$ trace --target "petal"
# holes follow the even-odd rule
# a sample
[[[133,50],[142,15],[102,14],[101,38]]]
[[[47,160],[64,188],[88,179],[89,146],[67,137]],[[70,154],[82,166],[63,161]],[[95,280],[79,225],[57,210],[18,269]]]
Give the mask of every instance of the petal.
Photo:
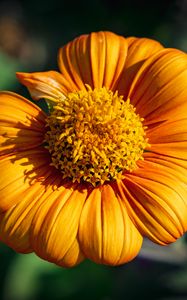
[[[16,94],[8,92],[0,92],[0,154],[7,154],[13,152],[22,151],[28,149],[34,148],[43,143],[46,122],[45,121],[46,116],[39,107],[30,102],[26,99]]]
[[[161,123],[160,123],[153,127],[148,128],[147,132],[146,133],[149,140],[149,144],[151,145],[150,151],[165,155],[174,157],[176,158],[187,159],[187,118],[183,119],[175,120],[171,120]]]
[[[56,102],[64,98],[67,93],[72,90],[73,87],[71,85],[60,73],[53,71],[49,71],[45,72],[25,73],[16,73],[16,75],[18,79],[21,83],[27,87],[31,95],[34,100],[38,100],[42,98],[50,100]]]
[[[49,159],[48,151],[42,148],[32,149],[34,150],[25,151],[15,154],[8,156],[2,156],[0,162],[1,175],[0,180],[0,211],[4,211],[8,209],[17,203],[21,201],[29,189],[35,182],[39,181],[43,182],[48,173],[54,174],[58,171],[55,168],[50,166],[50,157]]]
[[[70,247],[67,252],[62,259],[59,260],[57,264],[64,267],[72,267],[77,265],[85,259],[85,258],[80,248],[79,243],[76,238],[73,243]]]
[[[126,61],[124,69],[117,84],[116,89],[120,92],[118,93],[124,95],[124,100],[125,98],[126,100],[129,89],[134,78],[145,60],[155,53],[163,49],[163,46],[158,42],[154,40],[145,38],[141,38],[129,37],[131,38],[127,38],[128,45],[128,49]]]
[[[49,193],[49,187],[51,184],[54,188],[54,183],[55,179],[53,175],[52,176],[46,177],[44,182],[36,182],[32,185],[22,194],[21,201],[5,212],[0,215],[0,240],[5,243],[16,251],[19,252],[24,253],[33,252],[30,244],[30,237],[29,232],[31,227],[31,223],[34,216],[38,208],[40,202],[40,198],[45,194],[45,198]]]
[[[105,264],[116,265],[129,261],[135,257],[139,251],[142,243],[142,238],[138,231],[129,218],[126,210],[122,202],[115,194],[113,188],[109,185],[104,185],[103,187],[94,189],[90,194],[85,204],[81,215],[79,231],[79,239],[81,248],[87,257],[96,262]]]
[[[171,176],[177,178],[182,182],[186,184],[187,184],[187,160],[179,159],[178,159],[164,155],[162,155],[155,153],[150,152],[146,152],[145,154],[144,152],[144,160],[146,160],[146,164],[154,167],[159,170],[164,172],[167,173],[168,176]],[[144,162],[140,161],[139,160],[138,165],[141,167]]]
[[[59,63],[59,67],[62,74],[67,81],[76,86],[76,89],[80,90],[85,89],[85,84],[89,84],[93,88],[99,88],[103,86],[112,89],[119,77],[121,73],[125,63],[127,51],[127,44],[126,39],[110,32],[98,32],[96,33],[92,33],[88,35],[83,35],[75,39],[62,48],[60,50],[58,59]]]
[[[136,107],[137,112],[145,119],[145,125],[156,124],[157,122],[161,122],[172,119],[173,120],[184,118],[186,113],[187,103],[186,99],[187,89],[187,57],[185,53],[175,49],[165,49],[152,56],[143,64],[133,82],[128,96],[131,100],[132,104]]]
[[[77,234],[80,215],[88,192],[80,186],[68,182],[66,185],[60,185],[57,189],[53,189],[51,194],[44,199],[40,198],[40,205],[33,220],[31,232],[31,244],[36,254],[45,259],[59,265],[69,267],[77,264],[84,258],[77,242]]]
[[[145,160],[141,162],[138,169],[130,174],[126,174],[126,179],[120,184],[121,196],[127,205],[129,213],[134,222],[139,229],[141,233],[145,235],[155,242],[164,245],[173,242],[182,235],[187,229],[187,205],[186,198],[187,200],[186,184],[177,177],[178,171],[178,167],[175,177],[173,170],[174,166],[171,167],[171,162],[166,165],[155,164]]]
[[[81,248],[87,257],[94,261],[98,263],[102,262],[102,230],[101,207],[101,191],[99,188],[95,188],[91,193],[88,198],[84,206],[81,216],[80,220],[79,233],[79,239],[81,247]]]

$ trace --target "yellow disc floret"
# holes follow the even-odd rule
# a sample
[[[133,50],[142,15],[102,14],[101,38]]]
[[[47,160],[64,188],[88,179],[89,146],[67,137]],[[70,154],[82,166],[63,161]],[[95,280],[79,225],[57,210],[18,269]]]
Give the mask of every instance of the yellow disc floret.
[[[52,164],[54,166],[62,172],[62,178],[68,177],[74,182],[88,182],[95,186],[102,183],[109,181],[123,178],[125,171],[132,171],[137,167],[136,162],[141,159],[144,150],[148,145],[141,118],[135,113],[135,109],[129,100],[124,101],[123,97],[118,95],[118,91],[114,93],[105,87],[93,90],[87,85],[87,90],[70,93],[54,107],[52,112],[47,121],[48,130],[45,137],[46,146],[51,154]]]

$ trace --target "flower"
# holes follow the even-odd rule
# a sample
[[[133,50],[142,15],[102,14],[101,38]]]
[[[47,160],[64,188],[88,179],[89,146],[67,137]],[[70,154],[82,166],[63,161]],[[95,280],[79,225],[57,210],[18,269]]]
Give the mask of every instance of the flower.
[[[49,114],[45,113],[36,105],[19,95],[9,92],[0,92],[1,172],[0,187],[0,239],[16,251],[23,253],[35,252],[40,257],[61,266],[70,267],[76,265],[86,257],[100,264],[118,265],[132,260],[140,250],[144,235],[156,243],[166,245],[173,242],[187,230],[187,134],[187,55],[176,49],[166,49],[154,40],[143,38],[125,38],[110,32],[99,32],[80,36],[60,49],[58,59],[60,72],[55,71],[31,73],[18,73],[17,77],[29,90],[34,100],[44,98],[49,106]]]

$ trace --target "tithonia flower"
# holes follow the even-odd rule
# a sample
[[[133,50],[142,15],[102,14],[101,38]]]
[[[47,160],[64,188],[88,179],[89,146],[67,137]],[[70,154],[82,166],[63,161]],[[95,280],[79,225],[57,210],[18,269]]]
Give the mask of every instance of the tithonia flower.
[[[174,49],[165,49],[156,41],[143,38],[125,38],[109,32],[99,32],[80,36],[60,49],[58,59],[60,72],[55,71],[32,73],[18,73],[17,77],[29,90],[33,99],[38,100],[42,98],[48,102],[49,114],[45,113],[36,105],[19,95],[9,92],[2,92],[0,96],[1,154],[0,167],[1,171],[0,186],[0,239],[16,251],[23,253],[34,252],[44,259],[66,267],[74,266],[85,258],[89,258],[97,263],[117,265],[130,261],[138,254],[144,236],[163,246],[173,242],[187,230],[187,55],[181,51]]]

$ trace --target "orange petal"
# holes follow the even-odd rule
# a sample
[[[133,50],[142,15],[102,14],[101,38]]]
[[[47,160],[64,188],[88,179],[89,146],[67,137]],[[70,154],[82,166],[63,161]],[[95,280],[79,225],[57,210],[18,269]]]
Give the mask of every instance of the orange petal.
[[[56,102],[60,100],[58,99],[63,99],[68,92],[72,90],[72,86],[71,85],[60,73],[53,71],[49,71],[47,72],[23,73],[16,73],[18,79],[21,83],[27,87],[31,95],[34,100],[38,100],[42,98],[50,100]]]
[[[48,173],[54,173],[54,175],[57,170],[54,168],[49,166],[50,161],[49,156],[47,150],[38,148],[33,150],[25,151],[9,156],[2,156],[0,162],[1,175],[0,180],[0,199],[1,197],[0,206],[0,211],[4,211],[7,210],[14,205],[22,200],[25,196],[30,188],[35,182],[39,181],[43,182]]]
[[[110,185],[104,185],[103,187],[94,189],[89,196],[85,204],[81,215],[79,231],[79,239],[81,247],[87,257],[98,263],[113,265],[117,265],[129,261],[135,257],[139,251],[142,243],[142,238],[138,231],[129,218],[126,210],[123,204],[116,196],[114,191]]]
[[[154,40],[145,38],[141,38],[129,37],[131,38],[127,38],[128,45],[128,49],[126,61],[124,69],[117,84],[116,89],[120,92],[118,93],[124,95],[124,99],[126,99],[129,89],[134,78],[145,60],[155,53],[163,49],[163,46],[158,42]]]
[[[85,204],[81,215],[79,231],[79,239],[81,246],[82,249],[86,256],[92,260],[98,263],[102,263],[102,222],[101,213],[102,209],[101,202],[101,191],[99,188],[95,188],[91,193],[88,198]]]
[[[103,86],[112,89],[119,77],[121,73],[125,63],[127,50],[127,44],[126,39],[110,32],[99,32],[95,33],[92,33],[88,35],[83,35],[75,39],[62,48],[60,50],[58,59],[59,63],[59,67],[62,74],[72,86],[75,85],[77,90],[85,89],[85,84],[89,84],[93,88],[99,88]]]
[[[144,152],[144,160],[146,160],[146,164],[149,165],[149,164],[157,169],[161,170],[166,173],[167,173],[168,176],[176,177],[177,178],[182,182],[186,184],[187,184],[187,160],[174,158],[168,156],[150,152],[146,152],[145,154]],[[138,162],[138,163],[139,168],[140,167],[145,163],[141,161]]]
[[[187,200],[186,184],[176,177],[177,176],[178,168],[175,177],[170,164],[170,167],[163,165],[160,169],[160,164],[155,164],[145,160],[141,162],[139,168],[131,174],[126,174],[126,179],[120,184],[121,196],[126,204],[131,217],[141,232],[155,242],[164,245],[173,242],[182,235],[187,229]]]
[[[45,120],[46,116],[39,107],[30,102],[26,99],[16,94],[8,92],[0,92],[0,154],[7,154],[13,152],[21,151],[32,148],[36,147],[43,143],[44,136],[45,132]]]
[[[21,194],[21,201],[5,212],[0,215],[0,240],[2,241],[15,250],[15,251],[24,253],[33,252],[30,244],[30,237],[29,232],[31,227],[31,223],[34,216],[38,208],[42,195],[45,194],[45,197],[49,193],[48,186],[54,184],[54,176],[46,177],[44,182],[36,182],[28,188],[25,192]]]
[[[73,243],[70,247],[69,249],[64,256],[64,257],[57,262],[57,265],[65,267],[72,267],[77,265],[85,259],[85,258],[82,252],[81,251],[79,244],[79,243],[76,238]]]
[[[145,119],[145,125],[155,124],[157,122],[162,122],[168,120],[174,120],[184,118],[186,117],[186,113],[187,103],[186,99],[187,89],[187,57],[185,53],[175,49],[165,49],[152,56],[143,64],[133,82],[128,96],[130,97],[132,103],[136,108],[137,112]]]
[[[165,155],[174,157],[176,158],[187,159],[187,118],[184,119],[175,120],[170,120],[166,122],[161,123],[147,130],[146,134],[149,139],[149,142],[151,146],[150,151]]]
[[[59,265],[69,267],[75,265],[84,259],[76,239],[77,235],[79,220],[82,208],[87,195],[87,191],[83,189],[82,190],[80,185],[76,186],[75,184],[69,183],[66,185],[62,185],[52,191],[50,195],[44,199],[45,196],[39,200],[41,204],[33,220],[31,235],[31,244],[36,254],[45,259]]]

